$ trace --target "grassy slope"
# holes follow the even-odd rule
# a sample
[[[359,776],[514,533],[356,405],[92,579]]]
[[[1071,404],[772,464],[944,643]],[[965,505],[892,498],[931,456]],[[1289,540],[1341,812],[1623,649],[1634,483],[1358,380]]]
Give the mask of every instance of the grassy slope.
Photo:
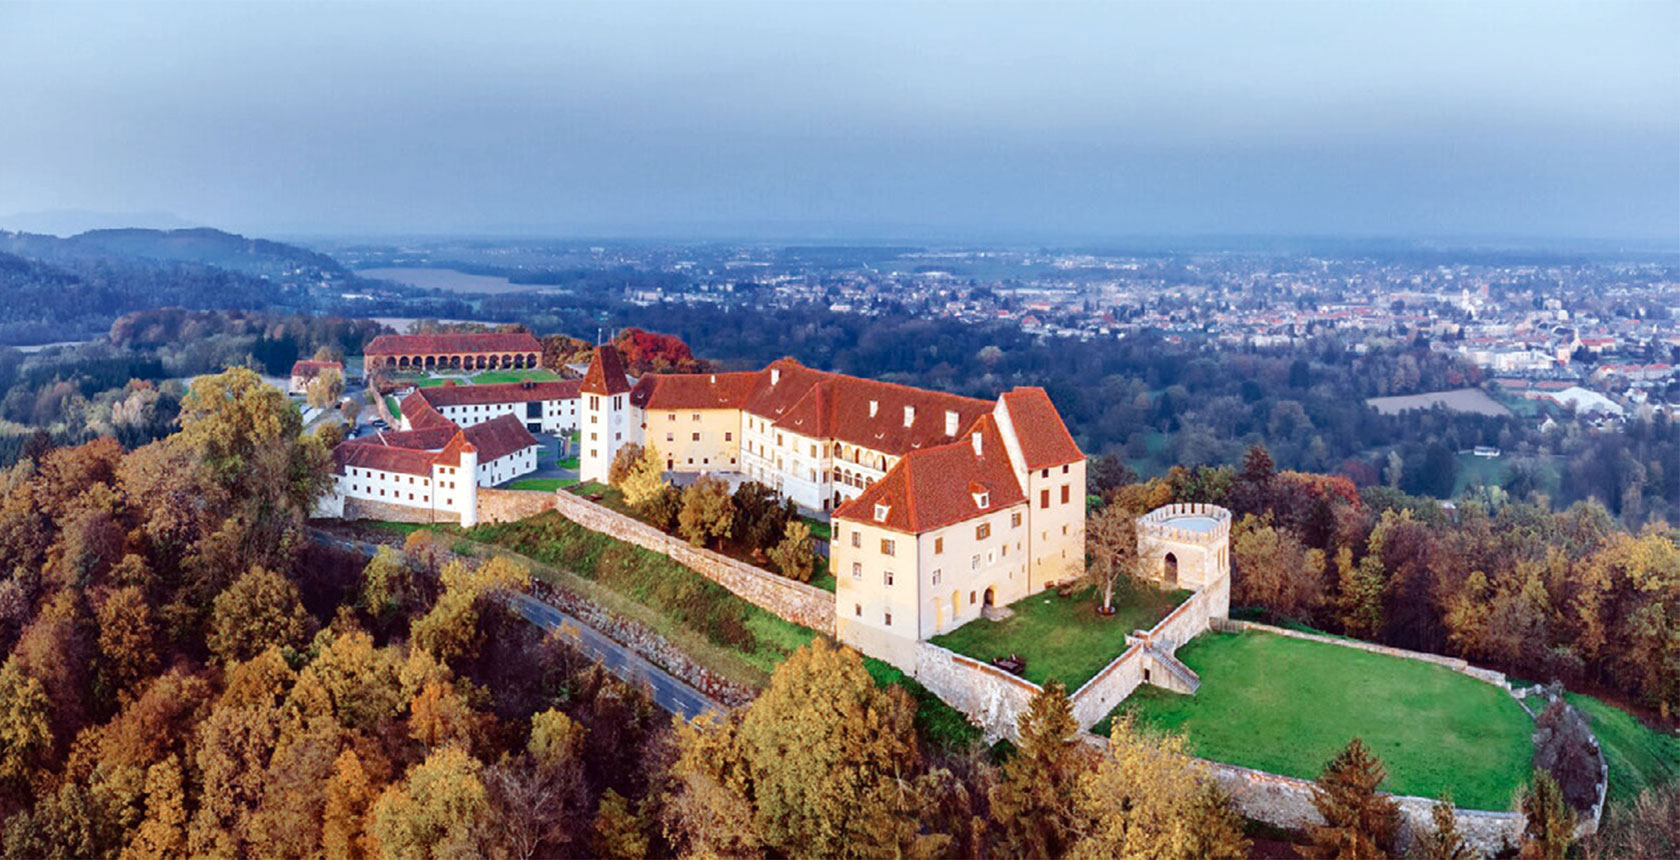
[[[1116,615],[1104,617],[1097,613],[1098,600],[1092,588],[1064,598],[1052,590],[1029,596],[1009,606],[1015,616],[997,623],[980,617],[948,633],[933,637],[932,643],[984,661],[1016,654],[1026,659],[1025,678],[1041,685],[1051,678],[1061,680],[1072,693],[1125,650],[1125,635],[1137,629],[1149,629],[1190,595],[1185,591],[1166,593],[1144,584],[1130,589],[1117,587],[1115,598]]]
[[[1527,776],[1532,752],[1530,719],[1506,692],[1441,667],[1330,645],[1253,632],[1239,635],[1205,634],[1179,651],[1180,658],[1201,675],[1202,686],[1195,696],[1183,696],[1146,685],[1119,707],[1135,710],[1146,723],[1188,734],[1191,751],[1206,758],[1302,778],[1315,778],[1330,759],[1354,736],[1360,736],[1385,763],[1389,775],[1383,790],[1431,797],[1450,787],[1459,806],[1495,810],[1509,809],[1514,792]]]
[[[1609,770],[1608,804],[1617,804],[1632,801],[1642,789],[1680,780],[1680,737],[1660,733],[1645,726],[1628,713],[1592,697],[1569,693],[1566,699],[1584,713],[1608,760]]]
[[[543,491],[552,492],[564,486],[571,486],[577,482],[573,479],[549,478],[532,478],[513,481],[506,486],[507,489]]]

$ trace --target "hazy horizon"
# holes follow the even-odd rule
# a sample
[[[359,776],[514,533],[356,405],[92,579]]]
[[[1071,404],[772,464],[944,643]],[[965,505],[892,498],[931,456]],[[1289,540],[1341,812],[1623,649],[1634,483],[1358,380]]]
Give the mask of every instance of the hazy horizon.
[[[499,236],[1095,242],[1174,237],[1677,242],[1680,230],[1680,4],[1243,3],[1074,5],[972,4],[401,5],[393,4],[0,4],[0,94],[16,119],[0,128],[0,215],[113,212],[268,236]]]

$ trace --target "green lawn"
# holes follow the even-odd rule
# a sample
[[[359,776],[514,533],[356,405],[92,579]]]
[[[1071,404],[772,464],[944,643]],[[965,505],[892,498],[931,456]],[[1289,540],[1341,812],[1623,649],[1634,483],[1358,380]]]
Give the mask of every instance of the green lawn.
[[[1566,699],[1585,714],[1607,758],[1609,770],[1608,804],[1631,802],[1642,789],[1680,780],[1680,738],[1650,729],[1627,712],[1592,697],[1567,692]]]
[[[1115,615],[1106,617],[1097,614],[1098,601],[1095,589],[1087,589],[1066,598],[1051,590],[1031,595],[1009,606],[1015,616],[1000,622],[979,618],[931,640],[936,645],[985,661],[1014,654],[1026,659],[1025,678],[1040,685],[1053,678],[1062,681],[1072,693],[1125,650],[1125,636],[1135,630],[1150,628],[1190,595],[1188,591],[1164,592],[1146,584],[1122,585],[1115,593]]]
[[[400,421],[402,416],[399,402],[394,395],[386,395],[386,402],[388,409],[392,418]]]
[[[506,489],[553,492],[563,487],[572,486],[578,482],[574,479],[550,478],[530,478],[514,481],[506,485]]]
[[[518,522],[481,525],[463,533],[472,539],[501,546],[574,574],[650,608],[673,623],[700,634],[707,642],[739,655],[762,676],[740,680],[758,687],[784,658],[816,635],[813,631],[784,620],[740,598],[719,585],[668,558],[584,528],[551,511]]]
[[[815,538],[822,541],[830,541],[832,538],[832,532],[831,523],[822,521],[811,517],[802,516],[800,517],[810,529],[811,535]]]
[[[541,381],[556,381],[563,378],[552,371],[541,369],[512,369],[481,372],[469,377],[474,384],[491,384],[517,382],[528,380]]]
[[[1385,764],[1389,773],[1382,790],[1431,798],[1450,788],[1460,807],[1505,811],[1530,771],[1532,720],[1505,691],[1438,666],[1333,645],[1250,631],[1239,635],[1206,633],[1179,650],[1178,657],[1201,676],[1201,687],[1193,697],[1145,685],[1115,710],[1133,709],[1144,723],[1187,734],[1190,752],[1205,758],[1301,778],[1315,778],[1352,737],[1359,736]],[[1107,719],[1092,730],[1107,733]]]
[[[575,455],[558,459],[556,464],[557,468],[563,469],[574,470],[579,469],[579,457]]]
[[[1456,499],[1462,496],[1467,488],[1477,483],[1489,486],[1502,486],[1507,479],[1509,471],[1508,462],[1503,458],[1494,458],[1478,457],[1471,454],[1461,454],[1457,456],[1458,468],[1451,497]]]

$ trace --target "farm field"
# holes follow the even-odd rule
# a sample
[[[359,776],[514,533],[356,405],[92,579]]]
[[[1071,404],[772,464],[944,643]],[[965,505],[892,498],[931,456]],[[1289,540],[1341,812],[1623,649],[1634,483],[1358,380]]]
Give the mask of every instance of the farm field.
[[[1449,788],[1461,808],[1506,810],[1530,771],[1532,720],[1505,691],[1439,666],[1320,643],[1252,631],[1234,635],[1207,633],[1180,649],[1177,656],[1201,676],[1202,686],[1192,697],[1145,685],[1115,710],[1132,710],[1144,724],[1187,734],[1190,753],[1209,759],[1305,779],[1315,778],[1352,737],[1359,736],[1388,767],[1384,791],[1433,798]],[[1105,734],[1108,719],[1092,729]]]
[[[1452,390],[1401,396],[1370,398],[1365,402],[1384,414],[1391,415],[1413,409],[1428,409],[1439,403],[1452,411],[1494,416],[1502,416],[1511,414],[1509,409],[1480,389],[1474,388],[1464,388]]]
[[[1125,635],[1137,629],[1149,629],[1191,595],[1186,591],[1164,592],[1142,583],[1127,589],[1124,584],[1116,586],[1114,615],[1105,617],[1098,614],[1099,599],[1093,587],[1065,597],[1051,590],[1027,596],[1009,606],[1015,616],[996,622],[980,617],[948,633],[933,637],[931,643],[985,662],[1015,654],[1027,660],[1023,678],[1041,685],[1052,679],[1060,680],[1071,694],[1126,649]]]

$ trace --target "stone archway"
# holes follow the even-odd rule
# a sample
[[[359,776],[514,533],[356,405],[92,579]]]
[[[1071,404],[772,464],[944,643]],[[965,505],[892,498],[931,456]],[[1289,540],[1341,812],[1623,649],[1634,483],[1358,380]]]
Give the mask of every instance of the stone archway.
[[[992,608],[995,604],[995,587],[988,587],[985,591],[983,597],[983,608]]]
[[[1178,584],[1178,560],[1175,553],[1169,551],[1163,556],[1162,577],[1162,583],[1169,589],[1176,589]]]

